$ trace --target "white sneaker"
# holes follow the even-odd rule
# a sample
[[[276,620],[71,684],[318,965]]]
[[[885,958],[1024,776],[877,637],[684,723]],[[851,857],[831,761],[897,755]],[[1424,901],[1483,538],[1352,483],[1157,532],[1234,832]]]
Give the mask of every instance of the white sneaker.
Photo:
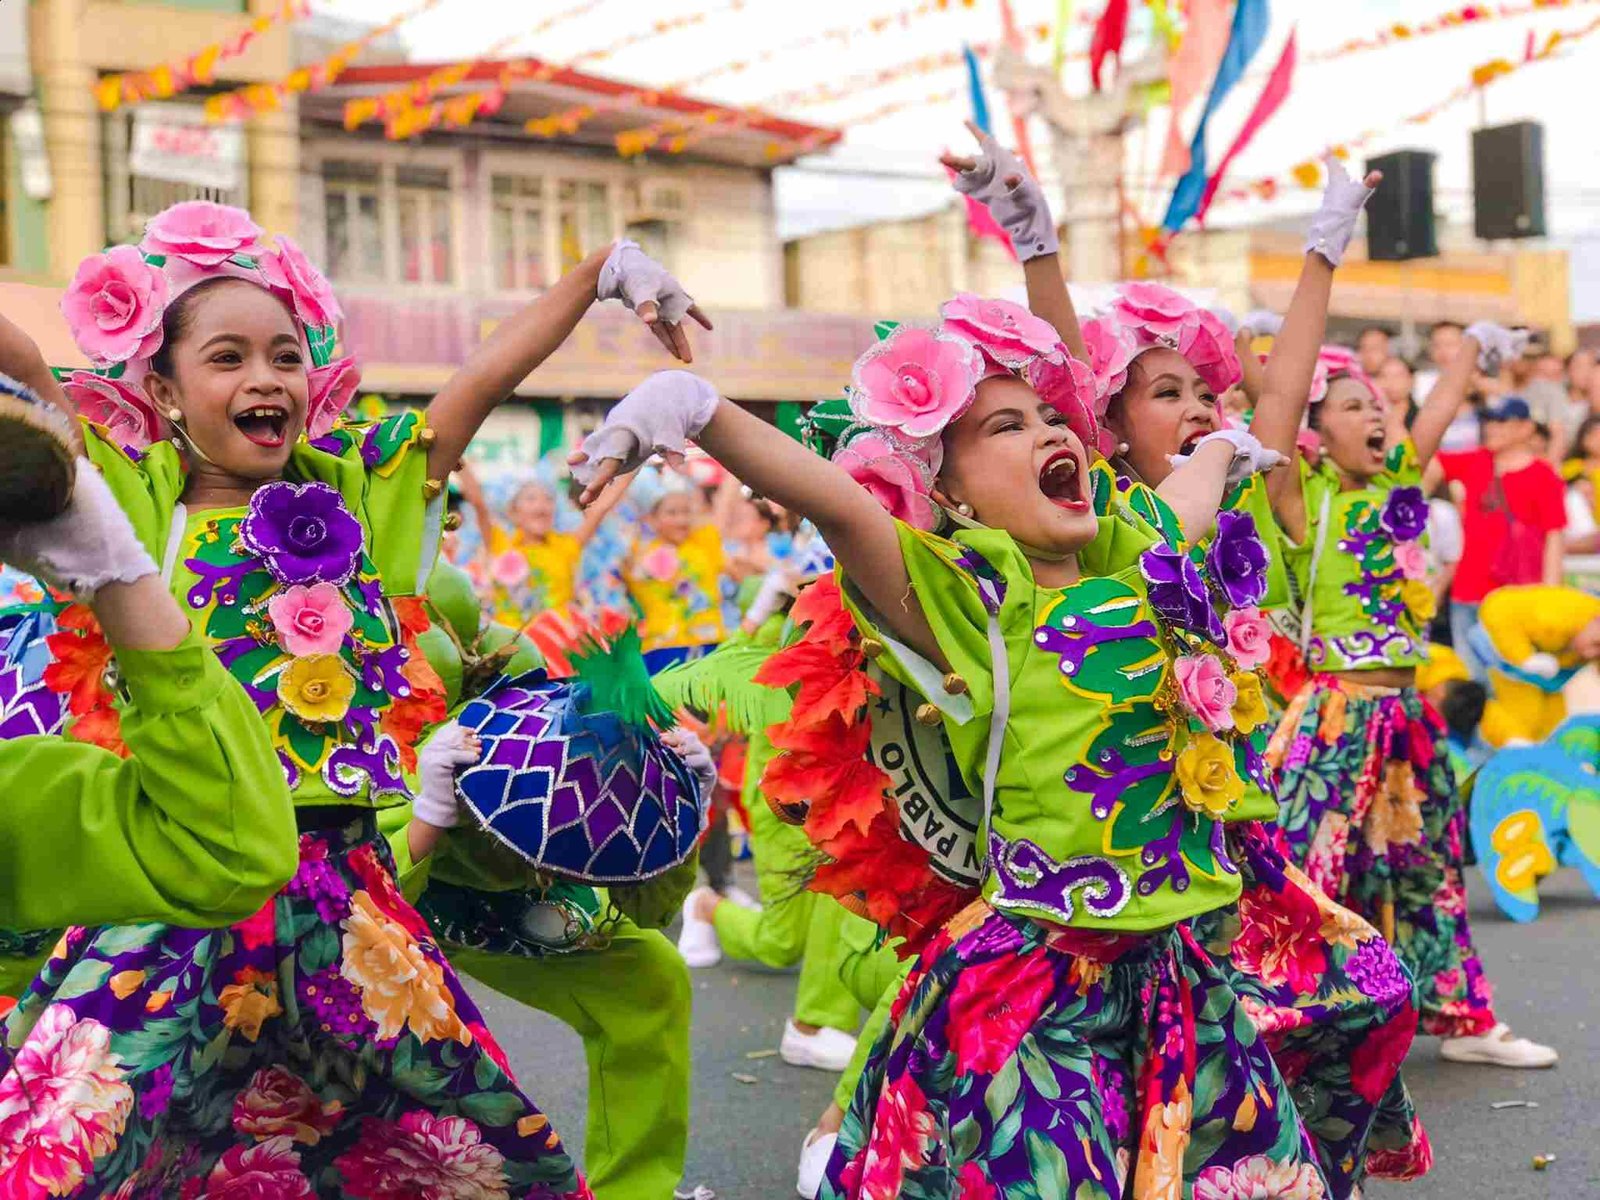
[[[1559,1056],[1553,1048],[1536,1043],[1528,1039],[1513,1037],[1507,1024],[1499,1023],[1485,1035],[1456,1037],[1441,1039],[1440,1056],[1452,1062],[1493,1065],[1516,1068],[1547,1068],[1555,1065]]]
[[[824,1027],[813,1033],[803,1033],[795,1025],[792,1019],[787,1019],[779,1050],[781,1059],[792,1066],[814,1068],[834,1072],[843,1072],[856,1052],[856,1038],[842,1031]]]
[[[797,1175],[796,1193],[805,1200],[816,1200],[825,1176],[827,1164],[831,1157],[838,1138],[836,1133],[824,1134],[814,1128],[807,1136],[803,1144]]]
[[[694,911],[702,896],[715,895],[710,888],[700,887],[690,892],[682,907],[682,928],[678,941],[678,950],[688,966],[694,969],[708,968],[719,963],[722,957],[722,950],[713,924],[694,915]]]
[[[747,892],[736,886],[730,886],[722,894],[723,898],[749,910],[756,911],[761,911],[762,905]]]

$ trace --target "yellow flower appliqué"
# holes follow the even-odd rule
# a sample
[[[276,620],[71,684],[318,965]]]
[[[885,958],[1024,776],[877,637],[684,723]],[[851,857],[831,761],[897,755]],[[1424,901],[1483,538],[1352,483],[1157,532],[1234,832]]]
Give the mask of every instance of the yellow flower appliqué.
[[[1423,580],[1406,580],[1401,589],[1401,597],[1412,617],[1420,625],[1425,625],[1432,621],[1437,611],[1437,605],[1433,592]]]
[[[224,1023],[228,1028],[237,1029],[251,1042],[258,1040],[263,1025],[266,1021],[281,1014],[283,1010],[277,994],[277,981],[275,975],[248,967],[235,976],[235,982],[223,988],[217,999],[224,1011]]]
[[[362,1009],[377,1025],[378,1038],[393,1038],[407,1028],[421,1042],[444,1038],[469,1046],[473,1037],[456,1013],[440,966],[426,955],[420,945],[404,927],[386,917],[367,892],[356,892],[344,923],[342,975],[360,990]]]
[[[1219,819],[1241,799],[1244,793],[1244,784],[1235,767],[1233,752],[1228,746],[1210,734],[1199,734],[1179,755],[1174,769],[1184,804],[1192,810]]]
[[[341,658],[331,654],[320,654],[297,659],[288,665],[280,675],[278,690],[279,700],[289,712],[306,722],[335,722],[343,719],[355,694],[355,681]]]
[[[1232,711],[1235,727],[1240,734],[1247,735],[1268,720],[1268,711],[1263,688],[1259,676],[1251,672],[1237,672],[1230,677],[1236,689],[1237,695]]]

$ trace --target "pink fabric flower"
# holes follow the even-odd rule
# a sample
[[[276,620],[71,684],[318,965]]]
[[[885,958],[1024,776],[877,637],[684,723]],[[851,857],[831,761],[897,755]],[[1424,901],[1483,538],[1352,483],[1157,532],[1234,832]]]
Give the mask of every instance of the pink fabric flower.
[[[490,576],[494,583],[500,586],[509,588],[518,586],[527,580],[532,570],[525,556],[516,550],[506,550],[494,558],[490,565]]]
[[[336,325],[343,319],[343,313],[331,284],[291,238],[281,235],[276,238],[277,251],[265,251],[260,257],[260,268],[269,285],[289,297],[295,314],[303,324],[313,328],[322,328]]]
[[[1242,373],[1233,336],[1219,318],[1208,310],[1197,309],[1194,324],[1180,333],[1177,349],[1218,397],[1241,379]]]
[[[994,1184],[988,1177],[979,1163],[972,1159],[963,1164],[957,1176],[957,1190],[955,1200],[996,1200],[998,1193]]]
[[[236,1145],[225,1151],[206,1179],[196,1200],[315,1200],[316,1195],[309,1180],[300,1169],[300,1157],[290,1136],[283,1135],[269,1138],[249,1147]]]
[[[1418,541],[1396,543],[1393,549],[1396,566],[1407,580],[1425,579],[1427,572],[1426,554]]]
[[[273,597],[268,604],[268,613],[284,650],[298,658],[322,654],[336,654],[353,624],[353,617],[338,588],[326,581],[309,585],[295,585]]]
[[[1370,1104],[1377,1104],[1399,1073],[1417,1032],[1417,1014],[1409,1001],[1401,1011],[1379,1028],[1368,1030],[1355,1048],[1350,1064],[1352,1088]]]
[[[336,1159],[334,1165],[344,1177],[346,1193],[357,1200],[386,1200],[399,1195],[417,1200],[507,1200],[510,1194],[504,1158],[494,1146],[483,1141],[481,1131],[471,1120],[461,1117],[440,1117],[415,1109],[405,1113],[395,1122],[369,1118],[364,1121],[360,1139],[353,1149]]]
[[[930,495],[931,486],[924,468],[879,434],[863,434],[856,437],[835,453],[833,461],[871,494],[890,515],[919,529],[932,530],[937,524],[935,511]]]
[[[1229,653],[1241,669],[1252,670],[1265,665],[1271,658],[1272,625],[1256,606],[1229,611],[1223,622]]]
[[[122,380],[114,380],[85,371],[74,371],[63,382],[63,390],[79,416],[104,428],[113,444],[142,450],[161,437],[161,419],[152,403],[143,391]]]
[[[6,1195],[61,1196],[76,1191],[98,1158],[115,1149],[134,1105],[133,1091],[124,1080],[119,1058],[110,1049],[110,1030],[91,1018],[78,1019],[67,1004],[54,1004],[45,1009],[0,1080],[0,1177],[8,1186]]]
[[[879,1099],[875,1113],[858,1195],[859,1200],[892,1200],[900,1195],[905,1172],[926,1164],[935,1143],[937,1124],[924,1094],[910,1075],[898,1077],[886,1086]]]
[[[189,201],[173,205],[154,217],[147,223],[140,249],[149,254],[180,258],[201,267],[215,268],[236,254],[254,254],[259,252],[262,231],[244,210],[207,201]]]
[[[919,440],[934,437],[969,408],[982,370],[982,357],[972,344],[954,335],[903,325],[857,359],[852,372],[851,407],[857,417],[866,424],[900,430],[908,439]]]
[[[1143,328],[1154,338],[1176,337],[1184,327],[1196,325],[1202,310],[1177,292],[1163,284],[1142,281],[1122,284],[1111,308],[1126,324]]]
[[[645,578],[663,582],[672,580],[679,573],[680,561],[679,553],[670,546],[664,544],[657,546],[641,558],[638,565],[638,573]]]
[[[159,349],[163,341],[162,320],[169,297],[169,281],[161,271],[145,262],[139,251],[131,246],[116,246],[104,254],[84,259],[62,297],[61,310],[80,349],[95,363],[102,366],[150,357]]]
[[[313,439],[321,437],[331,430],[340,414],[351,404],[362,378],[353,358],[346,357],[319,368],[314,368],[308,372],[308,405],[306,427],[307,436]]]
[[[1015,1053],[1053,992],[1054,976],[1050,961],[1042,949],[1023,955],[1007,955],[963,968],[950,998],[951,1012],[947,1030],[959,1074],[989,1075],[998,1072]]]
[[[977,344],[990,358],[1009,368],[1020,368],[1036,357],[1064,358],[1065,351],[1054,328],[1048,323],[1021,306],[1006,300],[984,298],[968,293],[961,293],[940,307],[944,329]]]
[[[1326,1190],[1316,1166],[1308,1162],[1278,1162],[1266,1155],[1257,1154],[1240,1160],[1231,1167],[1224,1165],[1210,1167],[1200,1173],[1194,1185],[1194,1200],[1324,1200]]]
[[[1209,729],[1216,732],[1231,728],[1233,724],[1232,709],[1237,698],[1237,689],[1218,658],[1209,654],[1180,656],[1174,663],[1174,672],[1181,700],[1187,709]]]
[[[1091,370],[1094,374],[1099,415],[1103,416],[1110,398],[1122,392],[1126,385],[1129,368],[1140,349],[1130,332],[1114,317],[1104,317],[1083,322],[1081,327]]]
[[[1328,388],[1334,379],[1341,376],[1353,378],[1364,387],[1377,403],[1383,404],[1383,397],[1375,382],[1363,369],[1355,352],[1349,348],[1337,345],[1324,345],[1319,352],[1310,398],[1310,403],[1318,403],[1326,397]]]
[[[1294,991],[1314,994],[1326,967],[1325,943],[1321,935],[1322,915],[1306,893],[1274,892],[1261,886],[1244,889],[1239,902],[1240,931],[1232,944],[1233,965],[1273,988],[1287,983]]]
[[[1023,371],[1026,380],[1044,402],[1067,418],[1069,427],[1086,449],[1108,455],[1114,447],[1115,439],[1101,426],[1097,413],[1097,380],[1088,366],[1075,358],[1069,356],[1061,360],[1038,358],[1027,364]]]
[[[286,1137],[295,1142],[313,1146],[332,1133],[340,1121],[343,1105],[337,1099],[324,1104],[303,1079],[283,1067],[259,1068],[249,1081],[245,1090],[236,1096],[232,1111],[232,1123],[235,1131],[263,1140]]]

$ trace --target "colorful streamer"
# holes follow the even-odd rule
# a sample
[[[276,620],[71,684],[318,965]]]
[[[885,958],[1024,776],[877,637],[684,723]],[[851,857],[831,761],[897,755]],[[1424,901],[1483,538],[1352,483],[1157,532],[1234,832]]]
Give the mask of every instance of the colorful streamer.
[[[1206,81],[1214,77],[1228,41],[1232,0],[1190,0],[1187,27],[1169,66],[1170,102],[1170,121],[1161,170],[1162,174],[1176,176],[1187,170],[1190,163],[1189,148],[1181,133],[1181,120]]]
[[[113,112],[126,105],[136,105],[149,100],[164,100],[195,87],[212,84],[220,65],[244,54],[257,39],[275,28],[307,17],[311,8],[305,0],[286,0],[278,11],[257,17],[234,38],[212,44],[176,63],[160,65],[149,70],[104,76],[95,86],[94,93],[101,112]]]
[[[1305,62],[1309,65],[1336,60],[1354,54],[1387,48],[1414,40],[1496,20],[1512,19],[1600,3],[1600,0],[1526,0],[1521,3],[1492,5],[1488,4],[1466,4],[1420,22],[1413,23],[1397,22],[1367,37],[1351,39],[1337,46],[1306,55]]]
[[[992,135],[993,131],[992,119],[982,83],[981,73],[976,53],[970,45],[963,45],[962,60],[965,66],[968,90],[973,122],[981,130]]]
[[[1278,111],[1291,90],[1296,60],[1296,31],[1292,29],[1282,53],[1254,107],[1208,182],[1195,215],[1196,220],[1202,223],[1219,186],[1229,167],[1271,117]]]
[[[240,121],[253,115],[278,111],[288,97],[307,92],[318,91],[334,83],[351,65],[354,59],[371,44],[436,6],[441,0],[422,0],[418,4],[347,43],[318,63],[297,69],[281,80],[271,83],[257,84],[209,97],[205,104],[205,119],[211,123]]]
[[[1125,39],[1129,10],[1129,0],[1107,0],[1107,4],[1094,28],[1089,51],[1091,85],[1096,92],[1102,90],[1102,75],[1104,62],[1109,57],[1114,57],[1120,66],[1122,47]]]
[[[1171,233],[1180,229],[1196,211],[1206,184],[1207,166],[1205,138],[1209,120],[1226,96],[1238,82],[1265,39],[1269,21],[1268,0],[1238,0],[1228,44],[1190,146],[1190,167],[1178,181],[1161,226]]]

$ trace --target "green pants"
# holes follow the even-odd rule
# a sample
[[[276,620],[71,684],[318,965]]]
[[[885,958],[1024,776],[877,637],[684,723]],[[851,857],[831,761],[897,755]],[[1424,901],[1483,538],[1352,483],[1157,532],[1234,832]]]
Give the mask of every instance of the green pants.
[[[800,963],[793,1017],[799,1023],[855,1031],[863,1006],[840,979],[848,941],[875,935],[875,926],[843,909],[833,898],[805,890],[805,878],[815,855],[803,830],[781,821],[757,793],[747,805],[750,822],[750,840],[763,906],[758,912],[728,902],[718,906],[713,923],[725,955],[779,969]]]
[[[687,967],[673,945],[661,933],[622,922],[607,948],[534,958],[447,946],[449,961],[460,972],[525,1005],[550,1014],[576,1030],[583,1039],[589,1072],[585,1173],[597,1200],[667,1200],[678,1186],[685,1162],[689,1121],[691,989]]]
[[[848,929],[845,938],[845,952],[840,961],[839,979],[861,1007],[871,1010],[859,1034],[854,1055],[837,1083],[833,1099],[838,1106],[847,1111],[874,1044],[887,1028],[892,1006],[916,959],[912,958],[901,961],[891,946],[877,944],[877,928],[864,920],[858,922],[866,929]]]

